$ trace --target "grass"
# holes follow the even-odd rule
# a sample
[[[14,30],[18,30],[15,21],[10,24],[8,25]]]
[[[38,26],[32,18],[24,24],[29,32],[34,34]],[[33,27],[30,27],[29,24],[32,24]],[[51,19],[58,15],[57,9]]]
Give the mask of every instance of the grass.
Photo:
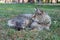
[[[60,40],[60,6],[56,5],[55,6],[41,5],[41,6],[33,4],[0,4],[0,40]],[[41,9],[42,10],[43,10],[51,16],[52,21],[51,28],[50,26],[51,31],[47,31],[45,30],[41,31],[33,30],[32,31],[26,30],[18,31],[14,29],[8,27],[7,24],[7,20],[8,20],[22,13],[34,13],[34,8],[37,7]]]

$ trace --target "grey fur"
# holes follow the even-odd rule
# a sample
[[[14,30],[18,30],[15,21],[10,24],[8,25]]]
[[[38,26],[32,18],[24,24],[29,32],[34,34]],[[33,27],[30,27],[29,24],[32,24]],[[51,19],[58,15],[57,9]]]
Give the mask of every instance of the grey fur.
[[[21,14],[16,17],[12,19],[8,20],[8,26],[12,27],[18,30],[23,29],[27,28],[25,27],[30,27],[32,29],[43,30],[44,28],[48,30],[49,30],[51,24],[51,20],[50,16],[43,11],[37,8],[36,7],[35,12],[34,14]]]
[[[35,28],[38,30],[43,30],[44,28],[48,30],[51,30],[49,29],[51,24],[51,20],[50,16],[43,11],[39,9],[35,9],[35,13],[34,22],[32,22],[31,27],[32,28],[36,29]]]
[[[12,19],[8,20],[8,26],[12,27],[19,30],[22,29],[26,28],[26,27],[30,26],[30,25],[32,21],[32,14],[21,14],[16,17]],[[13,23],[13,24],[12,25],[12,23]]]

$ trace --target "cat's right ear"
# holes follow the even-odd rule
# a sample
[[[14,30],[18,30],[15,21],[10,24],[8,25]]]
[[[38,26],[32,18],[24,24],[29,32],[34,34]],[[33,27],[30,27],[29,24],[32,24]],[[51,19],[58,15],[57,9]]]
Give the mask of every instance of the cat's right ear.
[[[36,7],[34,8],[35,12],[38,8]]]

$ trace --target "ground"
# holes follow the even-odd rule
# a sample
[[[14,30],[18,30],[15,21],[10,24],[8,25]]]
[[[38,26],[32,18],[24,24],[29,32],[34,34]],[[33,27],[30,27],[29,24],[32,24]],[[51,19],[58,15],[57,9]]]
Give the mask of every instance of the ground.
[[[41,5],[29,4],[0,4],[0,40],[60,40],[60,6],[56,5],[52,6],[54,5],[49,6],[47,5],[43,5],[39,6]],[[51,16],[52,21],[51,28],[50,26],[50,31],[44,30],[43,31],[31,30],[31,31],[27,29],[26,30],[18,31],[14,29],[8,27],[7,25],[7,21],[12,18],[22,13],[34,13],[34,8],[37,7],[49,14],[50,18]]]

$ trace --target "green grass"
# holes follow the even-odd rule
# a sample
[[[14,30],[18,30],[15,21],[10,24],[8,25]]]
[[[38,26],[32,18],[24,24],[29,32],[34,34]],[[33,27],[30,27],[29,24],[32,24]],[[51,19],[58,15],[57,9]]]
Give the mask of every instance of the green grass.
[[[14,40],[60,40],[60,6],[56,5],[57,6],[49,6],[47,5],[43,6],[45,5],[40,6],[33,4],[0,4],[0,40],[11,40],[9,39]],[[34,8],[36,7],[40,8],[40,9],[45,11],[45,12],[49,14],[52,20],[51,28],[50,26],[51,31],[47,31],[45,30],[41,31],[33,30],[31,31],[27,30],[25,31],[21,30],[23,31],[18,31],[14,29],[8,27],[7,24],[7,20],[8,20],[22,13],[34,13]]]

